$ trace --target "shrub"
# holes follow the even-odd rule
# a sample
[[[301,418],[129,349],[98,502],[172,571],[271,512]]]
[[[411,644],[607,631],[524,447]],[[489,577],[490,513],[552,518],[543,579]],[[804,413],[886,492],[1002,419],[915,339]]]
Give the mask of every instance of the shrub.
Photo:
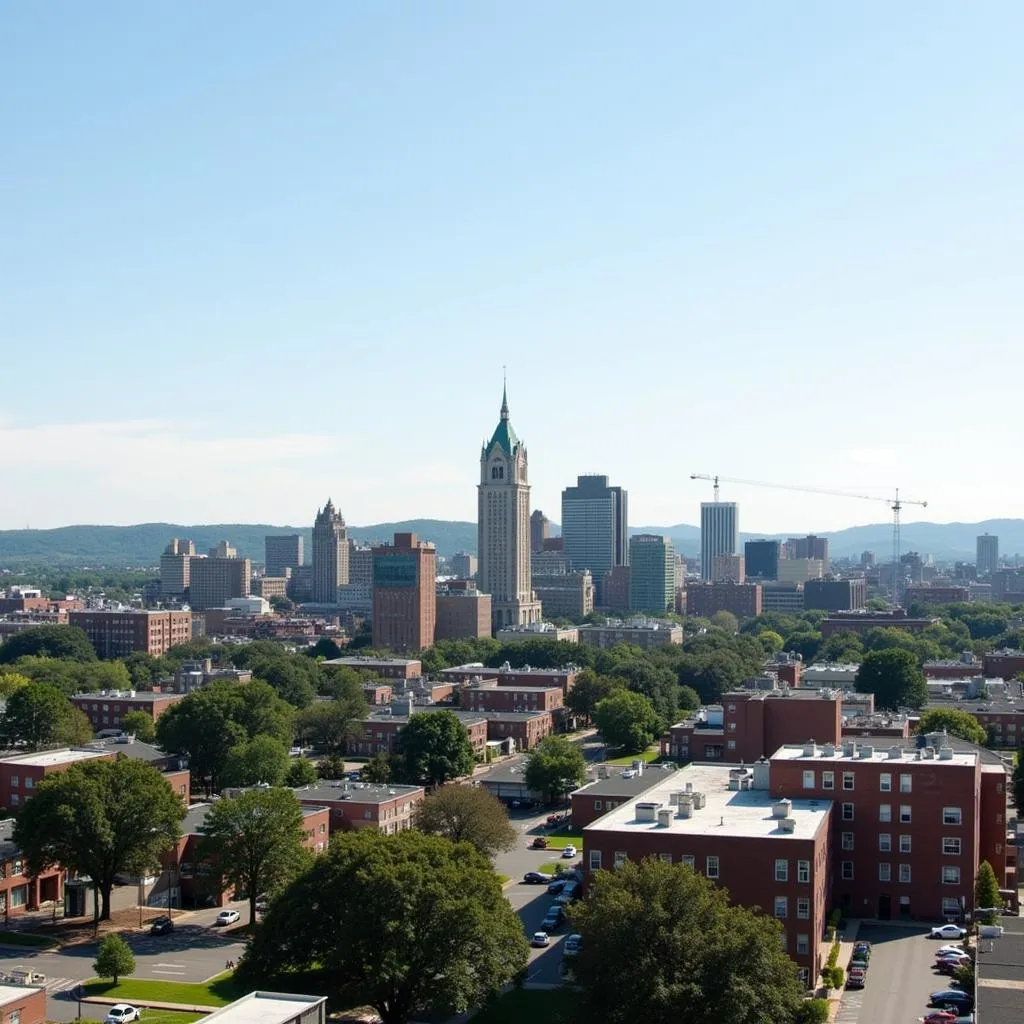
[[[799,1008],[795,1020],[795,1024],[826,1024],[829,1016],[829,1001],[821,998],[811,998],[804,1001]]]

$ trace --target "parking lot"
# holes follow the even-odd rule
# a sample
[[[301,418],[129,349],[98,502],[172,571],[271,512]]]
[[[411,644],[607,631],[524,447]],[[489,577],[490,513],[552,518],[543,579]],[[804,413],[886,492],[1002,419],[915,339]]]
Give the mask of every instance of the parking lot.
[[[844,994],[836,1024],[913,1024],[926,1014],[928,999],[931,992],[950,987],[950,979],[933,971],[935,952],[945,942],[928,939],[928,926],[912,927],[874,925],[861,925],[856,937],[872,943],[872,954],[865,988],[861,990],[847,990]]]

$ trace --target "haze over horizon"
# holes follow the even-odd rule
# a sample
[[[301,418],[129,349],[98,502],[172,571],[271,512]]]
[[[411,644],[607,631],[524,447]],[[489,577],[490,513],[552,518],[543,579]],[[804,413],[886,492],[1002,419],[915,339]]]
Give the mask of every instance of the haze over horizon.
[[[153,522],[306,524],[330,494],[351,525],[419,518],[475,520],[479,449],[497,421],[505,365],[513,425],[529,447],[532,506],[559,520],[559,492],[581,473],[600,472],[629,490],[631,524],[696,524],[712,484],[688,479],[691,471],[929,501],[904,512],[905,521],[972,522],[1021,514],[1024,484],[1007,463],[1024,357],[1012,329],[1024,319],[1024,238],[1022,5],[996,0],[976,5],[882,4],[732,10],[656,0],[639,10],[606,3],[525,4],[503,10],[446,0],[401,11],[312,1],[297,12],[260,3],[153,0],[148,4],[10,8],[0,43],[0,114],[5,130],[0,182],[0,326],[6,386],[0,405],[0,528]],[[722,498],[739,502],[742,532],[821,532],[889,520],[885,504],[723,484]]]

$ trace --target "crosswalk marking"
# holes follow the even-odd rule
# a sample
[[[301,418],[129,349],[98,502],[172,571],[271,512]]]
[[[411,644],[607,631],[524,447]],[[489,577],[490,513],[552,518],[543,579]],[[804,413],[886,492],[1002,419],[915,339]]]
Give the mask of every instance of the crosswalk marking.
[[[52,995],[72,989],[81,984],[81,980],[72,978],[60,977],[53,977],[47,976],[46,980],[43,986],[48,994]]]
[[[864,1001],[864,990],[846,989],[843,994],[838,1014],[835,1019],[835,1024],[856,1024]]]

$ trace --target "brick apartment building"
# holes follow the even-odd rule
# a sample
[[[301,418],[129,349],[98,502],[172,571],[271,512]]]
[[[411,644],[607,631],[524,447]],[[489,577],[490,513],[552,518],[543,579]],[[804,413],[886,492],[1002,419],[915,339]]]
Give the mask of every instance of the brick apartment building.
[[[546,687],[561,687],[564,696],[570,692],[581,670],[576,665],[557,669],[543,669],[526,666],[521,668],[512,668],[507,662],[498,668],[488,668],[478,662],[444,669],[438,674],[442,679],[453,684],[465,684],[480,679],[485,680],[495,679],[499,686]]]
[[[0,615],[24,613],[41,613],[51,615],[66,615],[72,611],[85,609],[85,601],[71,597],[60,599],[44,598],[38,590],[27,590],[23,592],[13,588],[0,597]]]
[[[431,646],[435,640],[436,617],[436,552],[433,544],[419,541],[414,533],[395,533],[393,543],[373,547],[372,623],[374,647],[397,651],[417,651]]]
[[[855,611],[834,613],[821,622],[820,629],[823,640],[842,631],[862,633],[875,628],[895,628],[913,633],[920,632],[932,625],[935,620],[928,618],[910,618],[904,609],[896,609],[888,612]]]
[[[628,768],[601,764],[596,766],[596,776],[581,787],[570,794],[572,827],[574,831],[580,830],[628,800],[635,798],[663,781],[663,773],[650,768],[640,759],[633,768]]]
[[[68,624],[83,629],[100,659],[124,658],[134,652],[142,652],[154,657],[161,657],[171,647],[192,641],[192,613],[188,611],[159,611],[132,610],[128,611],[71,611],[68,616]]]
[[[393,690],[389,684],[368,682],[362,685],[362,690],[363,694],[368,704],[372,706],[378,706],[390,704],[392,698]]]
[[[410,680],[422,677],[422,664],[419,659],[378,658],[350,656],[326,660],[322,664],[329,666],[341,666],[372,674],[383,679],[394,680]]]
[[[903,599],[907,605],[912,603],[931,604],[965,603],[971,600],[971,593],[969,587],[956,585],[941,585],[933,583],[910,584],[904,590]]]
[[[555,731],[556,725],[554,715],[548,711],[520,712],[486,712],[487,740],[500,742],[506,745],[508,754],[524,750],[531,750],[543,739]]]
[[[165,710],[185,697],[180,693],[166,693],[155,691],[106,691],[78,694],[71,697],[72,704],[86,715],[95,730],[121,728],[124,714],[131,712],[143,712],[155,722]]]
[[[1024,651],[1009,649],[1002,649],[998,651],[989,652],[983,655],[983,674],[987,677],[1007,679],[1011,679],[1019,673],[1024,672]]]
[[[654,650],[667,645],[679,645],[683,643],[683,629],[679,625],[658,620],[634,619],[622,622],[608,620],[604,625],[586,625],[578,627],[578,642],[607,650],[623,642],[645,650]]]
[[[40,986],[5,984],[0,989],[0,1018],[9,1024],[45,1024],[47,1017],[47,990]]]
[[[459,693],[459,700],[462,710],[484,712],[538,711],[554,712],[564,707],[564,697],[561,687],[529,687],[508,685],[499,686],[496,679],[486,679],[463,684]]]
[[[409,714],[390,713],[386,710],[372,713],[363,720],[355,735],[347,742],[348,753],[359,756],[372,756],[379,752],[398,753],[398,735],[411,718]],[[465,712],[431,706],[417,706],[411,710],[416,714],[427,714],[447,709],[460,720],[465,728],[475,757],[484,758],[488,736],[488,724],[486,718],[474,712]]]
[[[295,789],[295,794],[301,805],[327,808],[329,815],[329,834],[365,828],[374,828],[388,835],[412,828],[414,809],[425,797],[424,787],[403,785],[381,785],[346,781],[334,782],[322,781],[317,784]]]
[[[800,742],[809,736],[821,742],[840,743],[842,727],[842,698],[836,694],[807,690],[754,690],[730,692],[724,695],[721,704],[702,709],[695,717],[673,725],[661,740],[661,755],[681,760],[716,761],[751,763],[788,743]]]
[[[923,662],[922,669],[926,677],[930,679],[961,679],[966,676],[975,677],[983,675],[985,671],[982,660],[977,658],[970,652],[966,652],[958,659],[945,659]]]
[[[688,865],[728,890],[734,904],[758,907],[778,918],[785,929],[783,946],[796,963],[804,984],[811,986],[828,954],[824,934],[832,881],[831,801],[806,798],[777,801],[770,786],[770,766],[766,760],[749,768],[692,764],[677,772],[667,773],[639,796],[624,800],[582,829],[586,868],[591,872],[650,857]]]
[[[686,586],[687,611],[689,616],[709,618],[719,611],[727,611],[741,618],[755,617],[762,612],[762,586],[756,583],[714,582],[688,582]]]
[[[491,595],[481,593],[474,588],[449,586],[438,589],[436,596],[436,617],[435,640],[490,637],[491,633],[491,618],[492,610]]]
[[[63,879],[63,869],[58,866],[49,867],[37,876],[30,877],[27,873],[27,862],[13,839],[15,819],[0,820],[0,913],[6,918],[37,909],[45,902],[62,902],[64,898]]]

